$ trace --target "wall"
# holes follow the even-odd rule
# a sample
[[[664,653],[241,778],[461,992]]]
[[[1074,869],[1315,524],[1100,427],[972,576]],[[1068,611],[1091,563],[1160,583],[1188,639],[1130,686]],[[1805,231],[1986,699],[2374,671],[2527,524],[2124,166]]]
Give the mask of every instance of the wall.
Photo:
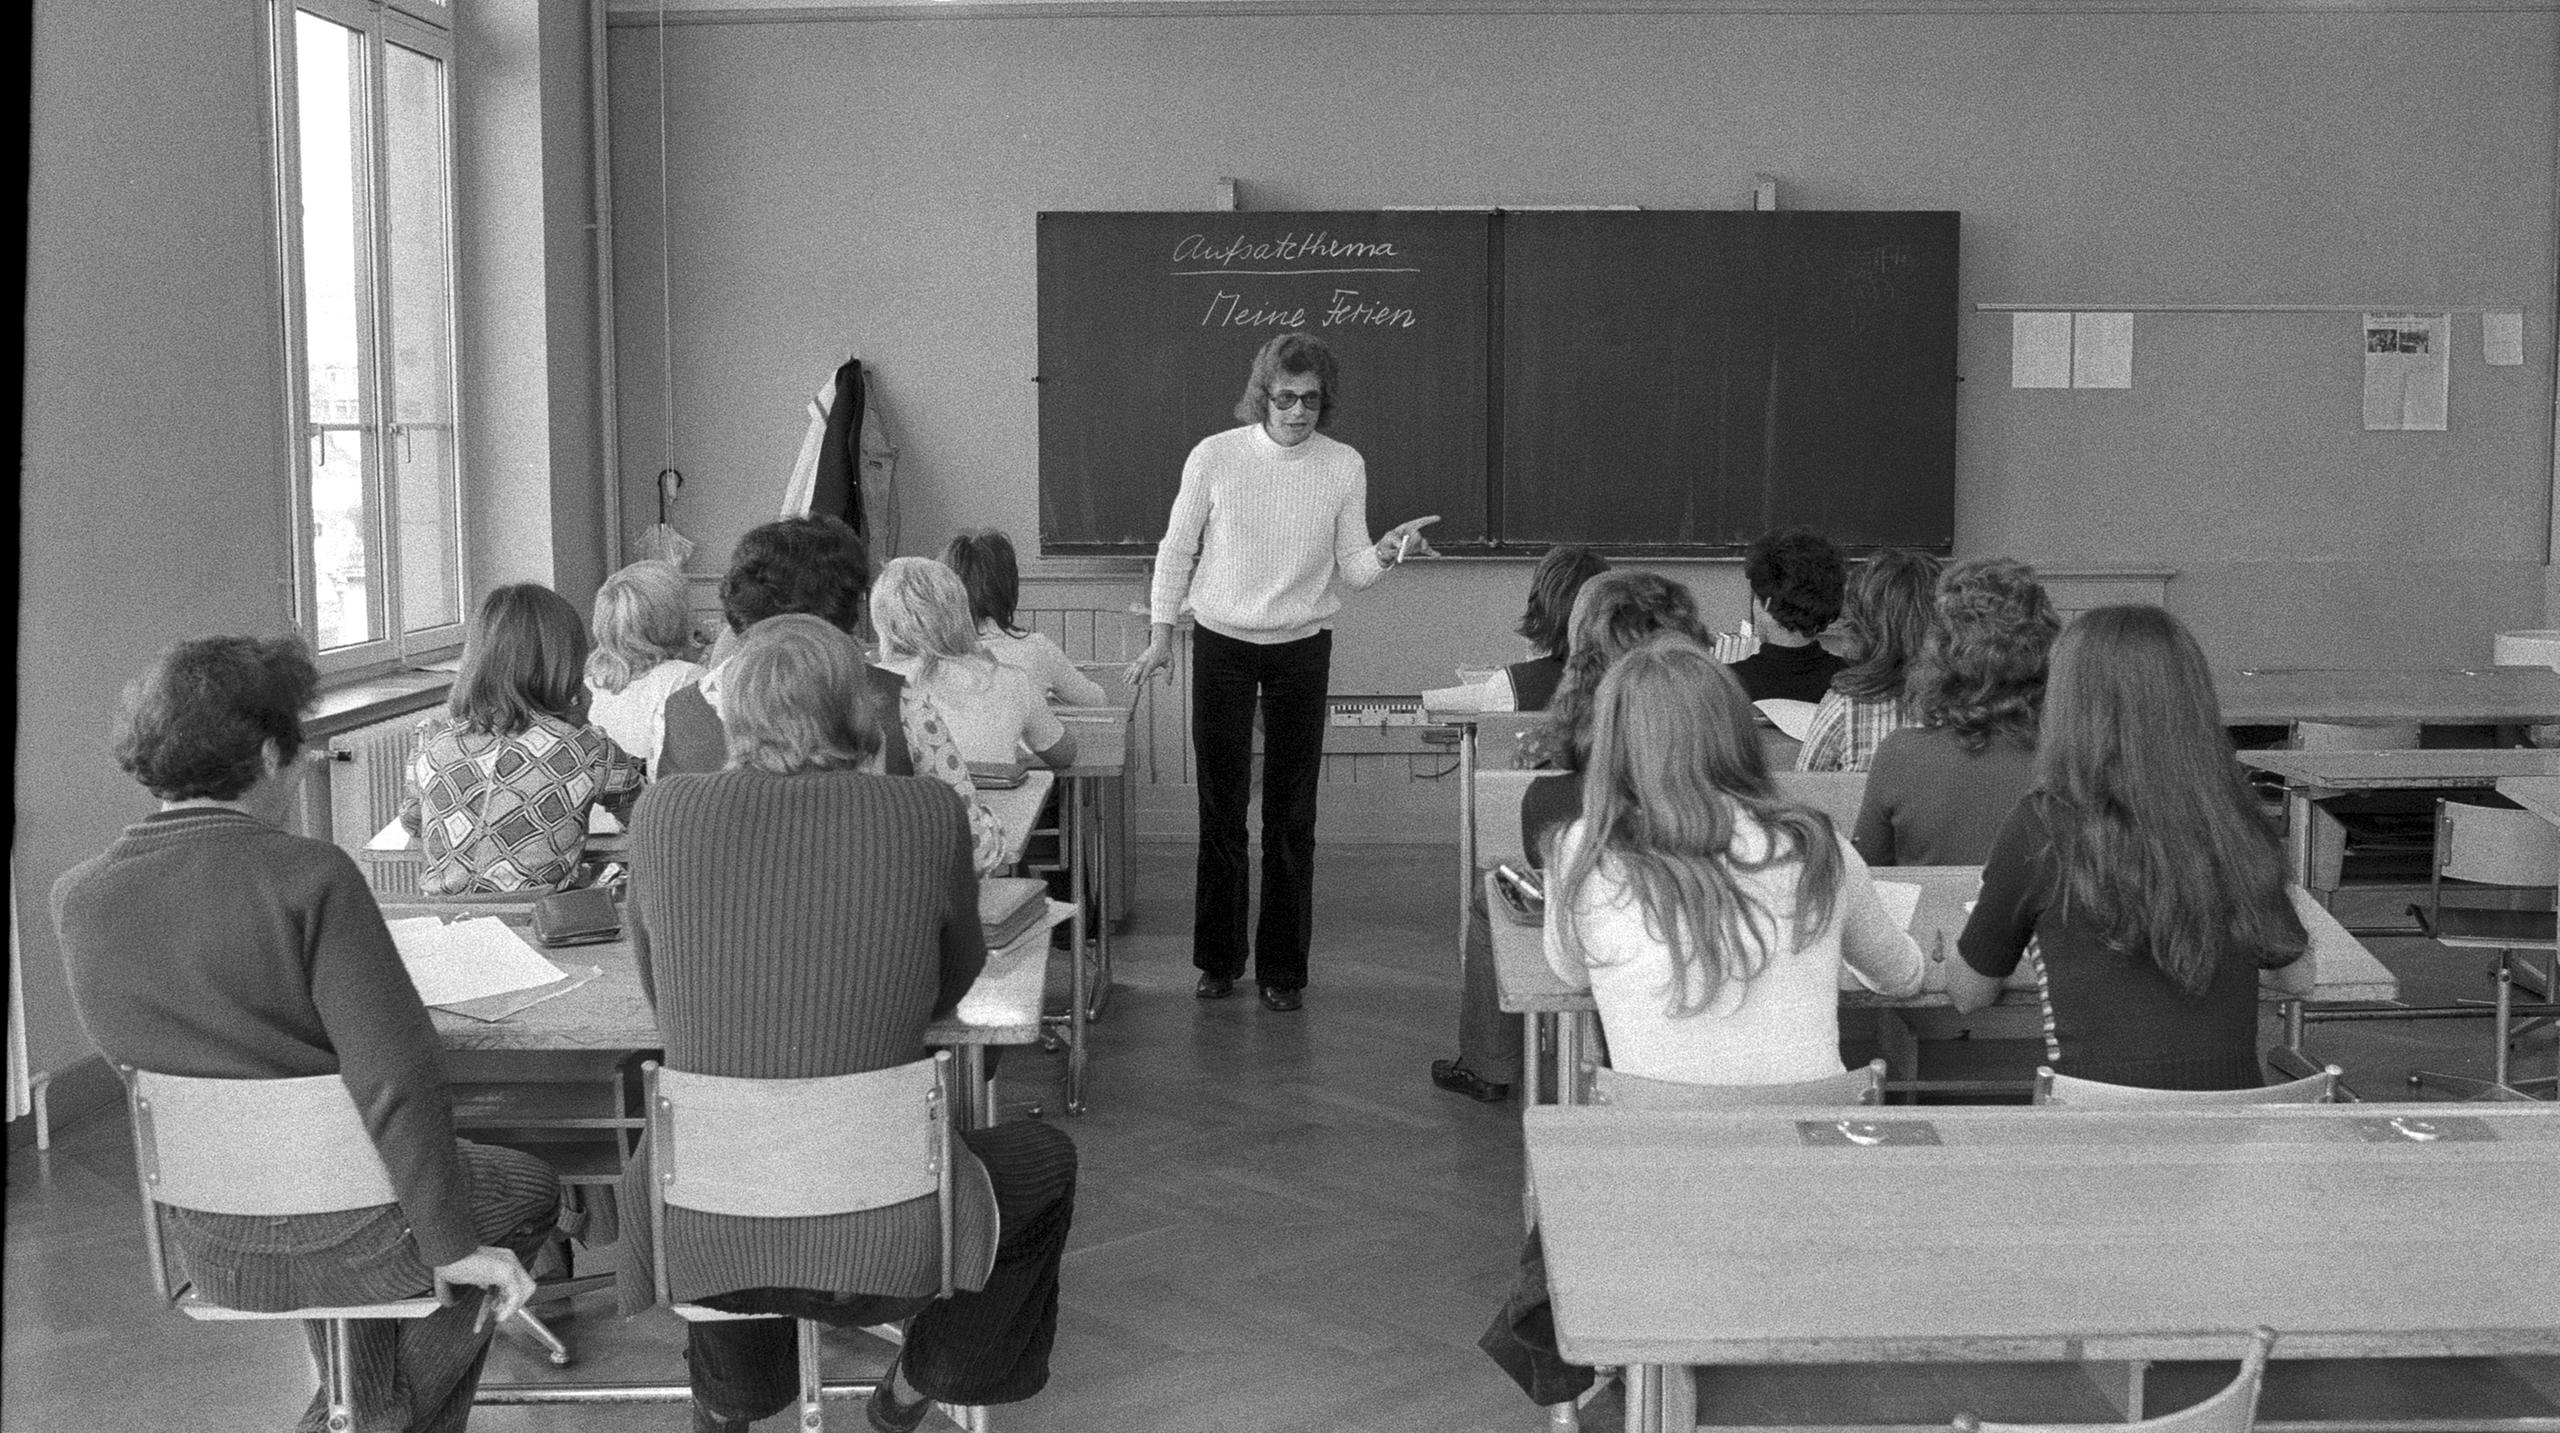
[[[1204,209],[1216,176],[1240,176],[1250,209],[1501,203],[1739,207],[1759,170],[1779,175],[1788,207],[1957,208],[1965,213],[1957,546],[2054,564],[2174,567],[2171,597],[2220,659],[2384,666],[2485,658],[2491,631],[2543,622],[2551,451],[2555,116],[2560,20],[2551,10],[2229,8],[2145,14],[2061,6],[1993,13],[1306,14],[917,16],[671,26],[664,33],[667,150],[658,148],[661,35],[637,12],[611,35],[628,529],[650,520],[646,477],[663,453],[660,258],[672,293],[674,459],[691,477],[684,519],[710,567],[740,531],[772,513],[810,392],[849,351],[876,365],[906,490],[904,550],[929,551],[957,525],[1035,529],[1033,216],[1042,209]],[[1971,312],[1973,301],[2518,305],[2529,312],[2526,367],[2483,368],[2475,319],[2458,326],[2452,433],[2360,433],[2355,317],[2147,316],[2139,322],[2131,393],[2017,392],[2006,387],[2007,318]],[[1337,686],[1413,689],[1448,667],[1447,652],[1497,650],[1520,568],[1405,573],[1349,610],[1337,646]]]
[[[70,1012],[47,902],[52,881],[151,807],[108,755],[108,723],[125,681],[174,640],[205,631],[282,629],[290,611],[283,417],[270,217],[260,176],[268,167],[261,6],[166,6],[143,0],[47,0],[35,8],[31,90],[21,512],[15,834],[11,869],[21,910],[31,1061],[53,1070],[89,1053]]]

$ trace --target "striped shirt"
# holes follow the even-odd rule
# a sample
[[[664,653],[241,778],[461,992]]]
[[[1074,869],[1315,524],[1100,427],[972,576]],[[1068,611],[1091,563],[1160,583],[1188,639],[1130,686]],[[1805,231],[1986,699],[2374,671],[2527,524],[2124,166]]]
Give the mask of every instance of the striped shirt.
[[[1151,595],[1151,620],[1171,625],[1187,605],[1201,625],[1236,640],[1268,645],[1301,640],[1318,632],[1341,606],[1343,593],[1372,586],[1385,571],[1367,527],[1365,464],[1357,451],[1318,432],[1289,447],[1273,441],[1259,424],[1215,433],[1195,446],[1188,458],[1158,555]]]

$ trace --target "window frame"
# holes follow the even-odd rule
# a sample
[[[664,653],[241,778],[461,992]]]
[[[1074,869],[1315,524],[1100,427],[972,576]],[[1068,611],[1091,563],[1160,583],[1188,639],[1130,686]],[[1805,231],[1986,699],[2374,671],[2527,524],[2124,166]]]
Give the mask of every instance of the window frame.
[[[461,647],[471,607],[472,578],[461,347],[456,297],[459,240],[454,169],[454,41],[447,7],[433,0],[270,0],[266,7],[271,173],[283,382],[280,393],[289,448],[285,467],[293,616],[325,678],[361,677],[450,660]],[[361,420],[353,424],[314,420],[303,246],[298,18],[306,13],[360,34],[361,63],[351,68],[358,245]],[[382,106],[390,48],[394,44],[435,61],[441,82],[444,342],[449,385],[445,421],[417,424],[400,420],[391,353],[394,299],[387,261],[392,203],[381,178],[390,172],[390,122]],[[361,431],[368,579],[368,604],[378,604],[382,635],[322,651],[314,522],[314,450],[326,432]],[[441,428],[451,459],[454,620],[417,631],[404,631],[400,494],[392,448],[408,428]]]

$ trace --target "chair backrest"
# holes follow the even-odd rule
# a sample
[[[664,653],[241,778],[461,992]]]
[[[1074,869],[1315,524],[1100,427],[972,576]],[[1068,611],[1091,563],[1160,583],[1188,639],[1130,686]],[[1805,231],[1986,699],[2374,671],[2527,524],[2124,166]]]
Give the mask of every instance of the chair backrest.
[[[2308,751],[2361,751],[2409,749],[2419,746],[2420,728],[2417,723],[2351,724],[2304,721],[2294,724],[2295,748]]]
[[[861,1073],[803,1079],[757,1079],[703,1075],[644,1064],[650,1167],[650,1208],[658,1296],[669,1299],[664,1211],[670,1207],[745,1218],[806,1218],[875,1210],[932,1194],[940,1214],[944,1290],[949,1292],[952,1273],[953,1136],[949,1096],[951,1055],[946,1051],[907,1064]]]
[[[2560,829],[2533,812],[2439,799],[2436,854],[2437,874],[2444,879],[2494,885],[2530,887],[2546,893],[2560,882]]]
[[[1507,769],[1479,769],[1475,776],[1476,820],[1476,862],[1481,869],[1508,862],[1516,866],[1528,864],[1520,815],[1522,798],[1529,784],[1545,772]]]
[[[2148,1109],[2336,1102],[2336,1089],[2344,1071],[2332,1064],[2312,1075],[2276,1085],[2211,1091],[2153,1089],[2121,1085],[2058,1074],[2049,1067],[2038,1067],[2034,1092],[2035,1105],[2066,1105],[2074,1107]]]
[[[1854,827],[1868,781],[1868,772],[1824,772],[1812,773],[1781,771],[1773,775],[1780,796],[1824,812],[1843,833]]]
[[[2253,1331],[2253,1342],[2233,1382],[2203,1401],[2180,1411],[2136,1422],[2095,1425],[1993,1423],[1962,1414],[1952,1425],[1962,1433],[2249,1433],[2253,1427],[2265,1370],[2277,1333],[2263,1325]]]
[[[145,1240],[154,1287],[165,1303],[174,1295],[158,1217],[161,1204],[211,1213],[274,1216],[337,1212],[394,1203],[397,1195],[350,1092],[337,1074],[274,1080],[216,1079],[159,1074],[119,1064],[127,1089]]]
[[[1806,1082],[1765,1085],[1712,1085],[1657,1080],[1603,1067],[1595,1071],[1594,1103],[1636,1110],[1725,1110],[1769,1106],[1860,1106],[1880,1104],[1886,1067],[1880,1058],[1860,1068]]]

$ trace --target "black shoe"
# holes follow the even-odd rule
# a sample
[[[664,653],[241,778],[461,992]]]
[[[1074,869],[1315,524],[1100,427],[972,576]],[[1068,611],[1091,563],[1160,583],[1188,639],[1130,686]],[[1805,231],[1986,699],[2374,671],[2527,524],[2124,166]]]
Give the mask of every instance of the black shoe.
[[[1497,1103],[1507,1100],[1510,1088],[1508,1084],[1488,1080],[1465,1066],[1460,1059],[1433,1060],[1430,1071],[1432,1082],[1441,1089],[1464,1095],[1480,1102]]]
[[[874,1393],[866,1405],[866,1418],[871,1427],[879,1433],[913,1433],[924,1421],[933,1407],[932,1399],[920,1397],[911,1403],[901,1403],[892,1392],[894,1381],[903,1359],[903,1348],[883,1374]]]
[[[1203,972],[1195,984],[1195,997],[1202,1000],[1222,1000],[1232,995],[1235,983],[1233,979]]]
[[[1299,988],[1264,985],[1259,988],[1260,1003],[1267,1009],[1284,1013],[1298,1011],[1303,1003]]]

